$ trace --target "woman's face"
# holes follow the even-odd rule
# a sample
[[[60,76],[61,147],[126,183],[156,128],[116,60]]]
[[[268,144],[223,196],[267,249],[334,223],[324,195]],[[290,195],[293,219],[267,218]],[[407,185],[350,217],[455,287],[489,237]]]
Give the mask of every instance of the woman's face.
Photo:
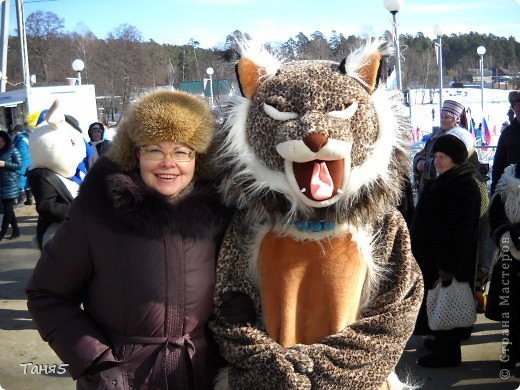
[[[435,155],[434,164],[438,175],[440,175],[451,169],[456,165],[453,161],[451,157],[442,152],[436,152]]]
[[[161,194],[168,198],[177,196],[181,191],[189,185],[193,178],[195,169],[195,152],[184,144],[169,142],[159,142],[159,143],[142,147],[138,153],[139,162],[141,177],[146,185],[156,190]]]
[[[441,128],[444,130],[448,130],[455,127],[457,123],[455,117],[441,111]]]

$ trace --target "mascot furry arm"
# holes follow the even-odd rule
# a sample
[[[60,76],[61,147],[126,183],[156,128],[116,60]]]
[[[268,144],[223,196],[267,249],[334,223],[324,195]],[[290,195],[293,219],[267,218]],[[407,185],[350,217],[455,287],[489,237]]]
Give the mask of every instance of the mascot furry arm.
[[[222,245],[218,264],[214,318],[211,324],[223,355],[230,365],[221,375],[219,386],[233,389],[388,388],[396,378],[393,370],[413,329],[423,290],[420,272],[411,254],[408,230],[402,217],[393,205],[399,200],[401,179],[407,172],[409,164],[405,141],[406,119],[400,99],[375,85],[381,56],[387,53],[383,41],[372,40],[339,63],[328,61],[301,61],[282,63],[261,48],[242,47],[237,72],[244,97],[235,102],[222,137],[217,162],[226,169],[220,189],[227,200],[241,209],[232,222]]]

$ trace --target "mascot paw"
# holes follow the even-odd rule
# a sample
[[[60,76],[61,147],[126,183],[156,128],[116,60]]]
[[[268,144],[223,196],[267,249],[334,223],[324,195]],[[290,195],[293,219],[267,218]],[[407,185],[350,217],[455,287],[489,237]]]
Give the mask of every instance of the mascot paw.
[[[313,361],[304,353],[294,348],[291,348],[284,351],[284,356],[288,361],[292,363],[296,372],[303,374],[308,374],[312,372],[314,367]]]
[[[238,292],[225,292],[222,297],[222,305],[219,307],[221,315],[226,322],[233,325],[244,324],[254,324],[256,321],[256,315],[254,305],[252,299],[246,294]]]

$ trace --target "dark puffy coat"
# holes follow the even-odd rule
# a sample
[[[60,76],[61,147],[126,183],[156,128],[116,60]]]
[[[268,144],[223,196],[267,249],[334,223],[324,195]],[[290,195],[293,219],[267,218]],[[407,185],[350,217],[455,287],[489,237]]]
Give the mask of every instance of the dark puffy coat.
[[[68,216],[54,237],[45,247],[27,288],[29,310],[41,335],[68,366],[73,377],[78,380],[78,388],[151,389],[202,389],[209,388],[212,377],[210,372],[212,351],[208,345],[206,327],[212,308],[212,296],[215,280],[215,262],[217,246],[227,219],[227,210],[221,206],[216,196],[205,185],[197,184],[189,195],[171,202],[158,193],[146,187],[137,170],[127,173],[105,158],[101,158],[87,175],[78,195],[69,208]]]
[[[18,175],[17,171],[22,167],[22,159],[19,151],[13,146],[9,137],[5,137],[8,139],[5,147],[0,152],[0,160],[5,161],[5,166],[0,168],[0,199],[17,199],[19,194],[18,185]]]
[[[492,168],[492,174],[491,193],[493,194],[497,183],[505,169],[508,165],[517,163],[520,159],[520,121],[517,116],[502,132],[498,141],[493,163]]]
[[[28,177],[31,188],[36,201],[36,209],[38,213],[37,234],[38,246],[42,249],[42,241],[43,235],[48,227],[54,223],[61,223],[65,218],[68,208],[72,201],[73,197],[70,192],[53,171],[45,168],[36,168],[29,171]]]
[[[413,254],[422,271],[426,290],[432,288],[435,281],[439,278],[438,273],[439,269],[452,273],[459,282],[468,282],[473,288],[474,282],[477,258],[478,228],[481,198],[479,189],[474,178],[475,169],[468,161],[461,165],[453,168],[438,177],[422,194],[415,211],[415,216],[411,231],[411,241]],[[424,325],[426,320],[424,306],[425,298],[418,319],[418,324]]]

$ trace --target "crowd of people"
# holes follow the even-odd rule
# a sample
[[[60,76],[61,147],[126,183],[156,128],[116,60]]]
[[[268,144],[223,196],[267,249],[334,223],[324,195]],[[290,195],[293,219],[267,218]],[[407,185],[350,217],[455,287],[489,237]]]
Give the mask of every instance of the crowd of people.
[[[425,286],[423,303],[417,319],[414,334],[424,336],[424,347],[432,352],[418,360],[418,365],[434,368],[458,366],[461,362],[461,341],[470,337],[472,328],[456,328],[444,330],[432,330],[429,326],[426,305],[429,290],[439,283],[447,287],[454,281],[468,283],[476,295],[482,287],[482,272],[483,268],[494,269],[491,277],[495,284],[488,292],[488,303],[479,308],[488,318],[498,321],[505,321],[509,324],[508,345],[500,361],[504,368],[514,368],[519,358],[519,331],[518,278],[520,239],[520,203],[518,182],[520,161],[520,92],[512,91],[509,95],[509,101],[515,116],[503,130],[499,139],[493,163],[491,187],[488,191],[485,179],[480,172],[480,164],[475,148],[475,140],[467,129],[464,105],[452,100],[445,100],[441,112],[441,128],[430,137],[421,151],[413,159],[414,178],[418,189],[418,200],[410,230],[413,253],[422,271]],[[508,277],[498,277],[502,269],[495,263],[506,256],[510,259]],[[491,236],[499,254],[493,260],[484,249]],[[514,285],[507,311],[500,307],[500,297]]]
[[[33,147],[35,137],[31,137],[32,131],[35,127],[45,124],[45,115],[48,110],[28,115],[24,124],[15,124],[10,131],[0,131],[0,192],[2,201],[0,207],[0,213],[3,214],[0,235],[0,241],[5,238],[13,240],[21,236],[15,209],[36,203],[39,218],[37,233],[38,248],[42,247],[43,232],[53,223],[60,223],[65,217],[67,209],[88,169],[93,165],[97,158],[107,151],[111,141],[104,139],[104,125],[99,122],[95,122],[90,125],[88,132],[90,141],[80,140],[85,143],[82,161],[75,167],[73,175],[47,169],[48,164],[45,160],[56,160],[62,153],[49,154],[49,145],[41,145]],[[77,119],[67,114],[64,119],[76,130],[82,135],[82,130]],[[60,185],[58,178],[75,180],[77,188],[71,192],[69,186]],[[6,237],[10,225],[12,229],[12,234]],[[44,173],[52,172],[52,176]]]
[[[140,97],[123,120],[113,141],[104,140],[104,125],[98,121],[90,125],[81,160],[64,172],[41,161],[42,149],[32,148],[30,132],[16,125],[13,135],[0,131],[0,184],[4,214],[0,235],[0,241],[12,225],[12,240],[20,235],[14,209],[16,203],[32,204],[34,197],[39,215],[37,234],[41,255],[27,288],[29,310],[40,333],[69,368],[80,389],[103,388],[130,381],[134,388],[208,388],[221,363],[207,326],[212,310],[212,295],[215,284],[215,262],[222,235],[230,216],[230,210],[221,203],[212,183],[211,168],[205,158],[215,131],[215,119],[205,103],[186,93],[171,91],[154,91]],[[472,327],[436,331],[429,328],[426,307],[427,292],[437,283],[447,286],[455,280],[468,283],[474,290],[479,258],[479,243],[489,235],[500,249],[507,239],[507,250],[500,255],[512,257],[515,279],[498,281],[518,286],[520,239],[520,92],[513,91],[508,96],[515,116],[503,131],[495,155],[490,193],[481,172],[475,142],[467,128],[464,105],[452,100],[445,100],[440,114],[441,127],[413,159],[414,179],[418,189],[418,199],[409,227],[413,254],[422,272],[425,287],[423,303],[413,333],[424,337],[424,346],[432,352],[418,360],[418,365],[433,368],[458,366],[461,362],[461,342],[471,336]],[[509,355],[503,366],[513,368],[520,357],[518,290],[507,315],[511,320]],[[503,310],[497,315],[496,296],[489,295],[489,318],[500,321]],[[65,123],[82,132],[74,118],[65,115]]]

